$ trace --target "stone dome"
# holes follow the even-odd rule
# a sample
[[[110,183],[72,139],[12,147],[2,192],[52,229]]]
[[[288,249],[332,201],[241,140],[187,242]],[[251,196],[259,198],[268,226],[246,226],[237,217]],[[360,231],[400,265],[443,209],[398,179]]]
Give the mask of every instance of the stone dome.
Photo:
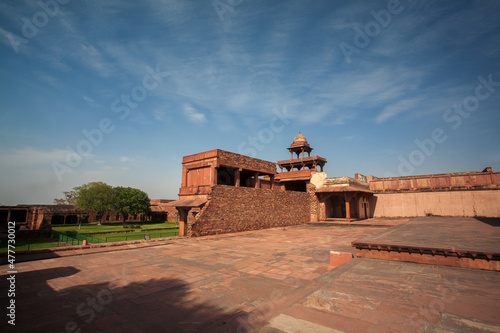
[[[307,139],[299,132],[299,134],[294,138],[293,143],[307,143]]]

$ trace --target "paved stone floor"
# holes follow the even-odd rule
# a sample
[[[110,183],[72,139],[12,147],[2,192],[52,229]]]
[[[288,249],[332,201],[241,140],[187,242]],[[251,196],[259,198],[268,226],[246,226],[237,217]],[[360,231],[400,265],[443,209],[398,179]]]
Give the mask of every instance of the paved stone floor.
[[[439,217],[420,217],[386,230],[387,231],[367,236],[356,241],[378,244],[400,245],[418,247],[442,248],[466,251],[493,253],[500,253],[500,225],[498,225],[499,219],[483,219],[483,221],[473,218]]]
[[[1,332],[283,332],[500,332],[500,272],[476,270],[370,259],[354,259],[328,272],[330,250],[354,252],[350,241],[385,231],[380,227],[322,226],[315,225],[250,232],[228,236],[178,240],[166,245],[24,262],[16,264],[16,330],[6,323],[5,314],[0,326]],[[6,265],[0,266],[1,282],[6,282]],[[2,302],[7,299],[6,291],[1,293]]]

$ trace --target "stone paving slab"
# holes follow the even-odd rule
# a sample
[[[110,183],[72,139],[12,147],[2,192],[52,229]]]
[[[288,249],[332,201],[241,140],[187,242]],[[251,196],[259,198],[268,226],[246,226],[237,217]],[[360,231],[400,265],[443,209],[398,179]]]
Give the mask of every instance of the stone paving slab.
[[[355,241],[366,243],[395,245],[421,247],[436,248],[447,248],[456,250],[480,252],[496,253],[500,254],[500,227],[493,223],[489,224],[475,218],[439,217],[422,217],[415,218],[405,223],[398,225],[378,234],[370,235]]]
[[[333,248],[343,251],[354,251],[350,244],[353,239],[375,232],[375,228],[314,227],[301,226],[295,227],[212,237],[178,239],[167,244],[144,248],[132,248],[87,254],[83,254],[16,263],[16,300],[18,307],[16,331],[57,332],[72,331],[93,332],[111,332],[125,326],[127,331],[149,332],[162,331],[220,331],[224,329],[231,333],[251,322],[252,328],[263,325],[271,310],[276,311],[288,302],[301,299],[314,290],[315,285],[311,282],[327,270],[329,263],[329,251]],[[0,266],[0,280],[5,282],[7,266]],[[10,331],[3,319],[0,323],[0,331]],[[257,310],[265,314],[254,317],[248,315]],[[273,301],[282,301],[277,307]],[[1,297],[6,299],[6,293],[2,292]]]
[[[313,223],[313,225],[333,225],[352,226],[359,227],[359,226],[382,227],[391,227],[407,222],[411,218],[393,218],[389,219],[377,218],[370,218],[368,219],[364,219],[347,221],[342,219],[328,219],[324,221]]]
[[[448,332],[499,332],[500,273],[496,272],[367,259],[354,259],[328,272],[330,250],[353,252],[351,241],[383,231],[380,227],[347,228],[340,226],[301,226],[284,229],[265,230],[231,236],[190,239],[186,238],[164,245],[16,263],[16,328],[8,325],[5,318],[0,322],[0,332],[253,332],[296,332],[299,328],[304,332],[407,332],[411,331]],[[0,281],[5,282],[7,266],[0,266]],[[1,293],[2,302],[7,300],[6,292]]]
[[[316,283],[323,283],[320,288],[285,310],[283,314],[300,320],[309,322],[333,330],[344,332],[500,332],[500,272],[389,261],[373,259],[355,259],[315,279]],[[272,319],[260,333],[272,328],[281,329],[282,325],[276,324]]]
[[[356,257],[404,261],[461,267],[496,270],[500,272],[500,219],[490,219],[443,217],[420,217],[388,229],[381,233],[363,237],[351,243],[356,247]]]

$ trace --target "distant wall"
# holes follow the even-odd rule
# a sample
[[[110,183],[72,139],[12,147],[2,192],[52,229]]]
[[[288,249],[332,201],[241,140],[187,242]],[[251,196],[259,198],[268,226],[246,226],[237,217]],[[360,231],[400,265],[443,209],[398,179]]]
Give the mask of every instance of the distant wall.
[[[372,178],[369,182],[370,190],[377,192],[381,191],[385,192],[400,191],[410,191],[449,190],[485,189],[500,187],[500,172],[493,172],[475,172],[459,173],[441,174],[401,177],[383,178]]]
[[[209,201],[202,210],[196,222],[190,225],[190,235],[194,237],[208,235],[254,230],[302,224],[308,223],[311,217],[310,210],[310,194],[303,192],[299,192],[228,186],[214,186]]]
[[[374,217],[411,217],[431,215],[450,216],[461,216],[472,217],[476,216],[489,217],[500,217],[500,190],[476,190],[474,191],[450,191],[416,192],[382,193],[375,193],[371,199],[370,206],[374,210],[372,213]]]

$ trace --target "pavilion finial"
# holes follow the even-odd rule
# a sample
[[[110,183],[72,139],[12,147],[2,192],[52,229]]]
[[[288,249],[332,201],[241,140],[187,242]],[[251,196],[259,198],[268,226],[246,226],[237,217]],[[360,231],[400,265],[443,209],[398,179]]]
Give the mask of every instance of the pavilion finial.
[[[307,139],[302,135],[300,131],[299,130],[299,134],[294,138],[293,143],[298,143],[302,142],[307,143]]]

